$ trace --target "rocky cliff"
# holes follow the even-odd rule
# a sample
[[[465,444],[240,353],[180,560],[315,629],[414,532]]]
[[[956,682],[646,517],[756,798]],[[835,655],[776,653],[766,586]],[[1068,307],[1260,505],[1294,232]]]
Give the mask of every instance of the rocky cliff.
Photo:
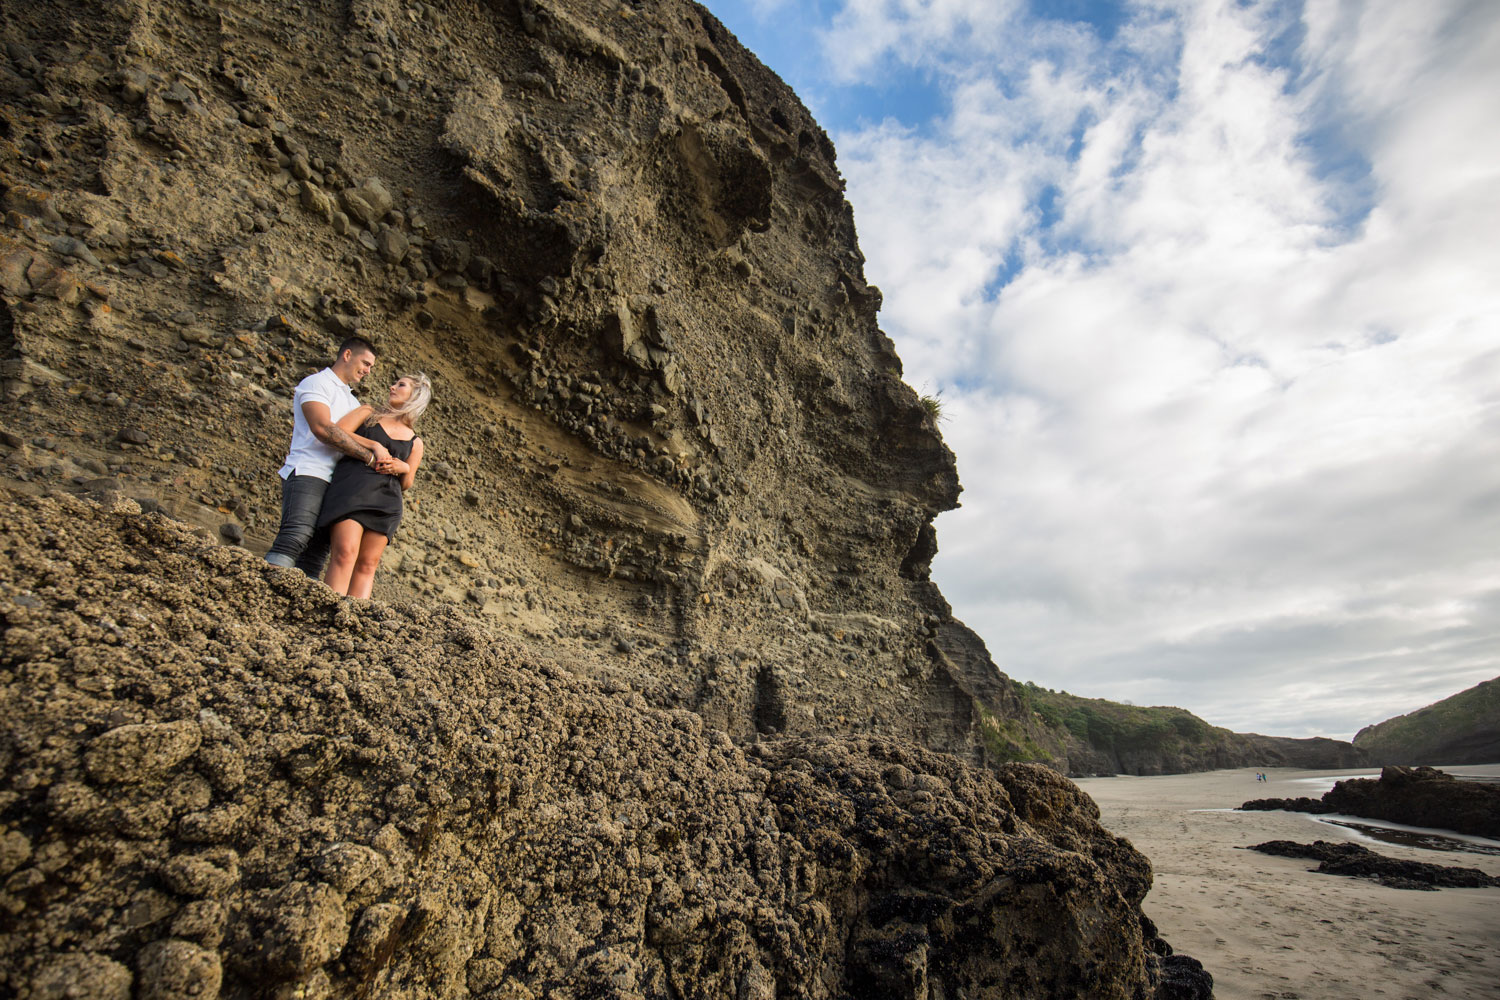
[[[955,464],[875,321],[881,293],[867,284],[831,144],[794,95],[702,9],[687,3],[31,3],[7,13],[1,74],[0,177],[6,226],[0,233],[0,351],[5,397],[3,472],[19,482],[121,492],[259,552],[270,543],[278,516],[277,468],[290,430],[289,390],[354,330],[376,341],[382,359],[371,385],[414,367],[434,375],[437,400],[422,430],[429,458],[405,527],[388,552],[379,596],[442,601],[575,654],[581,671],[627,684],[656,706],[686,708],[732,736],[835,731],[902,737],[979,762],[1016,755],[1034,721],[1017,715],[1016,691],[927,580],[935,515],[957,503]],[[1018,738],[985,739],[984,718],[1012,719]]]
[[[8,484],[0,612],[5,618],[0,864],[4,987],[19,996],[1056,996],[1205,996],[1208,979],[1159,940],[1139,908],[1150,866],[1098,826],[1091,802],[1048,770],[1002,763],[1055,743],[928,579],[935,515],[957,503],[955,465],[879,327],[830,143],[797,98],[699,7],[683,2],[38,2],[6,9],[0,63],[0,472]],[[351,604],[257,559],[275,530],[291,388],[353,331],[378,344],[377,383],[413,368],[433,375],[438,399],[421,429],[429,456],[371,605]]]

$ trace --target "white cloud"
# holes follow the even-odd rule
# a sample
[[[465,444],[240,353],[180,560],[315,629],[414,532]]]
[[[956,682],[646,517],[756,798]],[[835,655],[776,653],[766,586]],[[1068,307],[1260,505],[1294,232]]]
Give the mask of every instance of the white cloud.
[[[941,518],[937,582],[1008,673],[1087,694],[1182,704],[1219,723],[1280,733],[1341,735],[1500,673],[1500,503],[1500,133],[1500,8],[1457,0],[1412,4],[1307,2],[1295,62],[1275,58],[1289,5],[1222,2],[1140,3],[1108,44],[1079,27],[1031,20],[1016,5],[957,0],[851,0],[824,39],[838,79],[859,83],[893,60],[932,71],[952,95],[952,115],[918,132],[888,122],[836,137],[872,279],[887,293],[882,322],[902,350],[912,381],[944,388],[947,438],[959,457],[965,508]],[[1049,225],[1043,225],[1042,192],[1056,189]]]

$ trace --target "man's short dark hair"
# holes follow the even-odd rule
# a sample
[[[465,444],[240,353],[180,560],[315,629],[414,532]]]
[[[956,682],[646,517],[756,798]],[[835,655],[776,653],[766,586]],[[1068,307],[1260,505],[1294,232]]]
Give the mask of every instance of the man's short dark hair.
[[[373,345],[366,339],[356,336],[351,336],[344,340],[337,351],[336,358],[341,359],[346,351],[353,351],[355,355],[367,351],[374,357],[377,353]]]

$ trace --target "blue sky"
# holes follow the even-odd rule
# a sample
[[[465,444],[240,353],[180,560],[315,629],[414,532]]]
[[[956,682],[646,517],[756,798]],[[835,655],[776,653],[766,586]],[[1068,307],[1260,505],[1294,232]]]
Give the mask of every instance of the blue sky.
[[[984,637],[1003,671],[1051,687],[1143,704],[1177,704],[1238,731],[1341,736],[1500,674],[1500,165],[1500,5],[1484,0],[1161,0],[1113,3],[1085,0],[714,0],[709,8],[801,96],[836,142],[871,280],[886,293],[881,325],[899,346],[912,385],[945,398],[944,436],[958,456],[964,507],[941,517],[935,576],[961,618]]]

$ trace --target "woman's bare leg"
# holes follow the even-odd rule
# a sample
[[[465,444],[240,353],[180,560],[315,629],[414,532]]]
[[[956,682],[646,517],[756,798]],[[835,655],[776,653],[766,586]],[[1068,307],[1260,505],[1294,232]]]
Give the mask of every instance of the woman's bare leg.
[[[369,598],[372,591],[373,577],[388,542],[388,536],[372,531],[365,531],[360,543],[358,553],[348,585],[348,595],[357,598]]]
[[[353,519],[345,519],[334,523],[330,529],[331,548],[329,565],[324,578],[326,584],[338,594],[349,594],[351,581],[362,546],[362,537],[366,534],[363,526]],[[386,536],[376,536],[384,541]]]

